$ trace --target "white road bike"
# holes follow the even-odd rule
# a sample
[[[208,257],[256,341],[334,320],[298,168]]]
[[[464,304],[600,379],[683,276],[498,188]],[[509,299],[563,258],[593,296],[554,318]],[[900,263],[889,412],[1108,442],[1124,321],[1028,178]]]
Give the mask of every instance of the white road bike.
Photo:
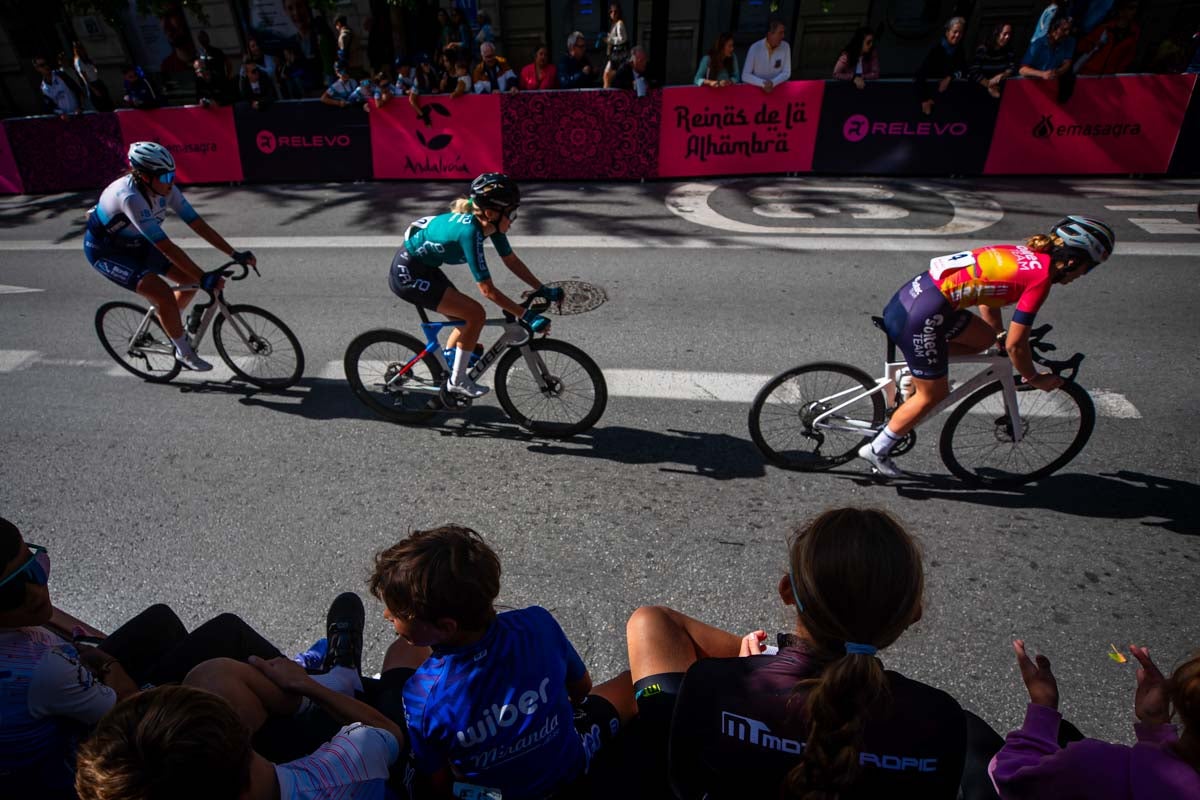
[[[983,364],[981,371],[961,383],[922,420],[922,424],[947,409],[953,408],[942,430],[939,445],[942,460],[954,475],[969,483],[1002,486],[1018,485],[1042,479],[1065,466],[1084,448],[1095,426],[1095,408],[1089,393],[1074,380],[1084,355],[1079,353],[1064,361],[1052,361],[1039,354],[1056,348],[1042,340],[1052,327],[1046,324],[1032,331],[1030,341],[1035,361],[1065,379],[1061,388],[1048,393],[1019,382],[1001,345],[980,355],[953,357],[953,363]],[[834,362],[815,362],[795,367],[772,378],[757,394],[748,417],[752,440],[770,463],[786,469],[806,471],[826,470],[853,460],[862,444],[871,440],[884,426],[903,399],[896,387],[907,362],[897,359],[895,343],[888,341],[882,377],[874,378],[855,366]],[[915,428],[892,450],[892,457],[909,453],[916,441]],[[876,327],[883,328],[882,317],[871,317]]]

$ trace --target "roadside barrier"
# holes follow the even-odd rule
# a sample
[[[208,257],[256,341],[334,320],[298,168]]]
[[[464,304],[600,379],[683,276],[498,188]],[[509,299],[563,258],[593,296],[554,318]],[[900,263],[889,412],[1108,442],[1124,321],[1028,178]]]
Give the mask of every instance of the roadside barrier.
[[[1200,108],[1195,75],[1131,75],[1079,79],[1069,100],[1059,103],[1057,83],[1032,79],[1008,80],[998,101],[974,85],[958,82],[936,97],[932,115],[923,115],[911,81],[873,81],[862,90],[841,81],[791,81],[768,94],[754,87],[669,87],[639,99],[630,92],[601,90],[526,92],[509,95],[426,96],[415,110],[404,97],[370,113],[358,108],[334,108],[313,100],[280,102],[263,111],[196,106],[86,114],[62,120],[52,116],[6,119],[0,132],[0,193],[49,193],[101,187],[122,171],[128,141],[159,140],[176,155],[181,183],[389,180],[462,181],[484,171],[502,170],[520,179],[611,180],[786,173],[971,175],[1200,174]]]

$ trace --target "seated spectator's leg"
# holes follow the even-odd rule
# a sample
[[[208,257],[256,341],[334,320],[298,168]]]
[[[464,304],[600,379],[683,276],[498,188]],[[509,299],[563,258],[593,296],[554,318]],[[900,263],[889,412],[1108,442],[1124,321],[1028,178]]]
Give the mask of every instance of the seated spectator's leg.
[[[225,658],[244,663],[252,654],[264,659],[270,659],[283,655],[279,650],[235,614],[225,612],[200,626],[163,656],[154,666],[150,680],[157,685],[182,681],[191,669],[205,661],[217,658]]]
[[[601,697],[611,705],[616,712],[622,726],[626,725],[638,714],[638,707],[634,697],[634,691],[631,671],[627,670],[607,681],[593,687],[589,696],[593,695]]]
[[[964,711],[967,736],[966,756],[960,784],[962,800],[997,800],[998,796],[988,773],[988,766],[991,760],[1004,744],[1003,738],[981,718],[969,711]]]
[[[656,606],[638,608],[627,622],[627,637],[632,684],[638,715],[637,727],[642,749],[650,756],[640,760],[644,774],[638,779],[646,785],[661,789],[666,787],[668,746],[671,719],[679,689],[685,672],[697,659],[709,657],[735,657],[739,655],[742,640],[738,636],[705,624],[666,607]]]
[[[188,633],[185,626],[172,609],[164,604],[155,604],[122,625],[99,645],[99,649],[116,659],[139,687],[151,682],[155,664],[187,637]]]
[[[188,672],[183,681],[184,685],[206,690],[222,697],[233,707],[251,732],[258,731],[271,716],[290,716],[300,710],[301,698],[283,691],[252,665],[225,658],[219,658],[203,662]]]
[[[400,725],[404,725],[403,689],[407,681],[431,654],[431,648],[412,645],[398,637],[386,651],[379,680],[371,682],[367,688],[367,702]]]

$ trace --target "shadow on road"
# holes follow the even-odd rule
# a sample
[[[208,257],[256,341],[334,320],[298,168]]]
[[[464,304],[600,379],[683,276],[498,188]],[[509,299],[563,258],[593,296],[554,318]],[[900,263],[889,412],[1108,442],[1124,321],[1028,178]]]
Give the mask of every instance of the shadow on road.
[[[762,457],[750,441],[726,434],[672,429],[662,432],[618,426],[602,426],[566,440],[546,439],[531,433],[512,422],[499,407],[482,405],[465,412],[444,413],[408,429],[429,431],[443,437],[501,439],[527,443],[530,453],[599,459],[626,464],[661,464],[660,471],[724,480],[761,477],[766,474]],[[358,419],[388,423],[358,402],[344,381],[321,378],[303,378],[296,386],[277,392],[262,390],[236,379],[175,385],[181,392],[207,392],[240,395],[238,403],[314,420]]]
[[[896,485],[896,492],[901,497],[912,500],[941,499],[1008,509],[1043,509],[1080,517],[1121,520],[1140,520],[1142,525],[1188,535],[1200,535],[1200,485],[1193,483],[1125,470],[1097,475],[1073,474],[1054,475],[1036,484],[1009,490],[970,487],[947,477],[932,476]]]

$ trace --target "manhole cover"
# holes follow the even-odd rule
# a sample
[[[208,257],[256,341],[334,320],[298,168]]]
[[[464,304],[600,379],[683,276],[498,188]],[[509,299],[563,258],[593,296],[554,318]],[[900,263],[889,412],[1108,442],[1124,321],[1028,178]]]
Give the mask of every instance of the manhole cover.
[[[607,301],[607,295],[602,288],[585,282],[570,280],[550,283],[546,286],[558,287],[563,289],[565,294],[560,312],[555,304],[550,305],[550,311],[555,314],[570,315],[588,312],[597,308]]]

